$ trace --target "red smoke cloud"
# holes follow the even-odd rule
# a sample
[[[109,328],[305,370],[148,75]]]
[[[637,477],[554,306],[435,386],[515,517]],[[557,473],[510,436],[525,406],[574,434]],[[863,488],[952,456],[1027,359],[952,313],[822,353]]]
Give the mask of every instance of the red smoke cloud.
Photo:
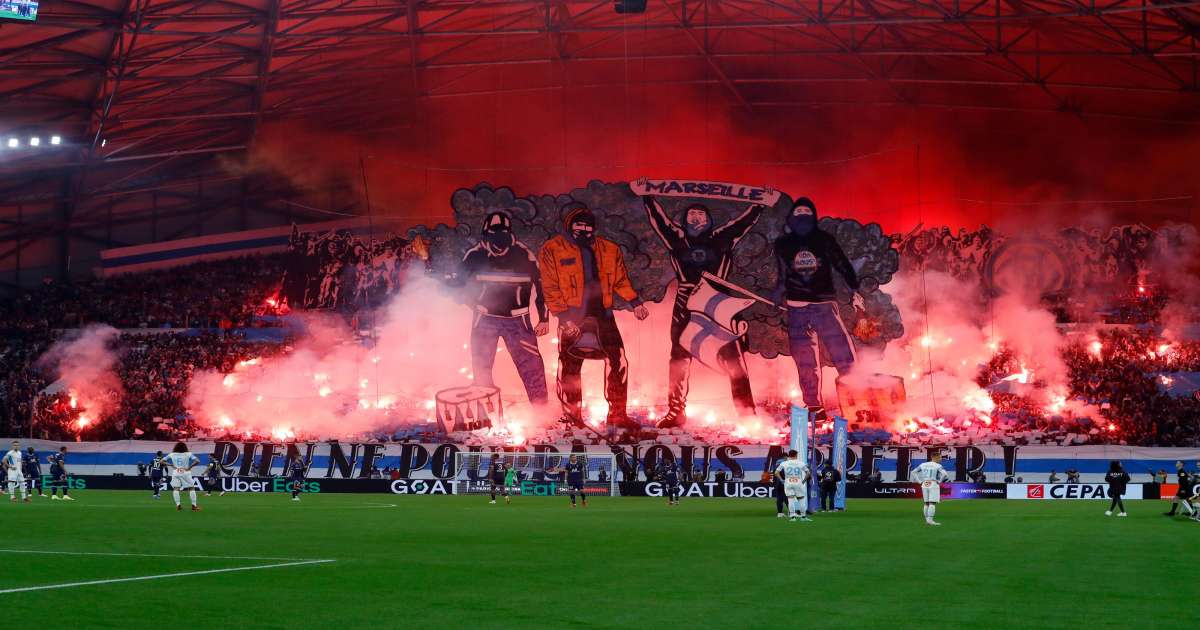
[[[1175,221],[1196,224],[1197,179],[1192,171],[1200,146],[1200,130],[1195,126],[1058,114],[857,107],[804,109],[763,107],[748,111],[727,105],[718,87],[705,90],[632,85],[626,88],[583,88],[471,98],[439,98],[393,112],[402,127],[374,135],[370,129],[326,130],[321,121],[290,120],[265,126],[251,162],[284,173],[311,190],[339,182],[344,195],[361,196],[359,157],[363,155],[376,212],[398,215],[416,224],[451,220],[448,201],[453,190],[480,182],[510,186],[520,195],[568,192],[590,180],[627,181],[642,176],[703,178],[772,185],[790,194],[812,197],[827,214],[880,222],[888,232],[908,231],[917,224],[975,227],[983,223],[1023,231],[1037,225],[1067,225],[1101,213],[1113,223]],[[319,206],[328,207],[330,196],[313,195]]]

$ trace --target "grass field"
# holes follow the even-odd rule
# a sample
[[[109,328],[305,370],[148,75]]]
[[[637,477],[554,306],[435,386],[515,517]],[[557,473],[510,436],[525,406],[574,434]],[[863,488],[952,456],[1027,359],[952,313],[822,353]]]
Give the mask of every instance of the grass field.
[[[73,504],[38,498],[31,504],[0,504],[3,538],[0,548],[0,604],[12,620],[41,620],[62,627],[128,628],[181,622],[214,628],[413,627],[766,627],[797,622],[822,627],[916,627],[1145,628],[1190,625],[1197,598],[1181,599],[1181,584],[1194,583],[1200,524],[1161,517],[1166,502],[1129,502],[1129,518],[1103,517],[1104,503],[1088,501],[948,501],[939,508],[940,529],[924,526],[915,500],[853,501],[845,514],[818,515],[808,524],[775,519],[772,500],[696,499],[670,509],[659,499],[595,498],[587,509],[568,509],[566,498],[516,498],[512,506],[488,505],[487,498],[335,494],[306,496],[296,504],[283,495],[251,494],[201,497],[202,513],[176,513],[168,495],[156,502],[146,493],[84,490]],[[94,581],[99,583],[23,591],[13,589]],[[188,575],[119,582],[113,580],[182,573]]]

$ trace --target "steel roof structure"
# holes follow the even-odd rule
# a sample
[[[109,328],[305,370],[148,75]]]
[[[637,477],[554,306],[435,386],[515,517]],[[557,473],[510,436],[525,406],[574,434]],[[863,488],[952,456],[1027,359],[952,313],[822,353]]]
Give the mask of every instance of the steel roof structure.
[[[650,0],[644,14],[617,14],[611,0],[45,0],[38,21],[0,23],[0,263],[7,267],[35,242],[60,238],[59,272],[66,269],[70,238],[105,247],[127,244],[120,227],[176,219],[169,231],[152,230],[153,240],[184,234],[207,210],[236,201],[245,212],[291,219],[268,201],[275,190],[219,167],[219,159],[251,149],[264,122],[309,117],[329,128],[370,128],[382,133],[394,122],[390,109],[496,95],[645,81],[660,85],[713,86],[733,105],[750,111],[786,107],[918,107],[954,111],[1060,112],[1072,116],[1194,124],[1200,116],[1200,0]],[[29,138],[63,137],[61,146],[30,147]],[[637,78],[630,79],[630,60],[637,60]]]

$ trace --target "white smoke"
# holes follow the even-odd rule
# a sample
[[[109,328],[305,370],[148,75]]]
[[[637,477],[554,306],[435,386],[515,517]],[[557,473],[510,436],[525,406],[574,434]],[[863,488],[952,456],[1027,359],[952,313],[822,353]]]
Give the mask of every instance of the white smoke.
[[[72,406],[79,410],[81,427],[87,423],[102,419],[117,408],[123,389],[116,367],[120,358],[114,347],[121,332],[111,326],[102,324],[89,326],[68,333],[61,339],[54,343],[38,361],[38,365],[56,374],[58,388],[70,394]]]

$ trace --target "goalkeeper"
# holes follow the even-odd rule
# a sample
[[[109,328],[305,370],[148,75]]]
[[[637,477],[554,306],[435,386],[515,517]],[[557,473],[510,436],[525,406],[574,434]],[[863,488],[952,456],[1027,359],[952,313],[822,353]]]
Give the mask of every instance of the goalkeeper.
[[[518,479],[516,469],[510,464],[506,464],[506,470],[504,480],[504,496],[506,505],[511,503],[511,494],[516,491]]]

